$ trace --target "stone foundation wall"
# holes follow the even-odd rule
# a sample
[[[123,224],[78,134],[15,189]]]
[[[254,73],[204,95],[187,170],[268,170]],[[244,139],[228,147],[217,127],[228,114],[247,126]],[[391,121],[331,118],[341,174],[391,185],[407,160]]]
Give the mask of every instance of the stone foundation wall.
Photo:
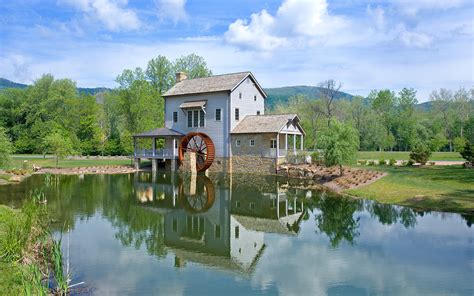
[[[275,160],[270,158],[263,158],[259,156],[245,155],[235,155],[231,158],[232,168],[232,173],[245,173],[268,174],[276,174],[276,167]]]
[[[213,163],[208,170],[209,172],[213,173],[217,173],[224,172],[228,173],[232,172],[232,164],[229,158],[216,157],[213,162]]]

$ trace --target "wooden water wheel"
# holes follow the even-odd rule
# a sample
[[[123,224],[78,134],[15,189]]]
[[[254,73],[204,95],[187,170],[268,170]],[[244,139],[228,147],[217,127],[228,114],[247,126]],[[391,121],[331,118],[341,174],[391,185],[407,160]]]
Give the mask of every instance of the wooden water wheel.
[[[213,205],[215,198],[215,191],[213,183],[210,179],[203,175],[197,175],[196,184],[196,193],[193,195],[185,193],[184,185],[183,182],[180,183],[178,193],[178,198],[181,206],[187,211],[191,213],[202,213],[207,211]]]
[[[196,155],[196,166],[197,172],[202,172],[208,169],[212,165],[215,155],[215,147],[212,141],[209,136],[203,133],[191,132],[182,138],[180,142],[178,152],[178,157],[181,164],[183,162],[185,153],[190,152],[194,152]]]

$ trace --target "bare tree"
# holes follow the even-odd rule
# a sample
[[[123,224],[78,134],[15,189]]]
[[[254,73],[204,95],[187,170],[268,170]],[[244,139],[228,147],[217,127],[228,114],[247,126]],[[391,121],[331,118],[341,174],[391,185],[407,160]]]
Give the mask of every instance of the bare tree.
[[[328,128],[330,126],[331,120],[334,115],[335,105],[335,101],[337,98],[339,92],[342,87],[342,83],[337,83],[335,80],[331,79],[320,83],[318,85],[320,92],[322,106],[320,106],[320,111],[327,119]]]

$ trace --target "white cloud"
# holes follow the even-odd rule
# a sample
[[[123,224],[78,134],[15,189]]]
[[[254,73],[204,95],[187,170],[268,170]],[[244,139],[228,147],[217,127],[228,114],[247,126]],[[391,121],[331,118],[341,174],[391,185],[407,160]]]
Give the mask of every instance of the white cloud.
[[[443,10],[460,7],[466,3],[470,2],[472,0],[411,0],[393,0],[394,4],[399,8],[401,12],[407,15],[414,16],[420,11],[429,10]]]
[[[366,10],[368,15],[373,18],[374,21],[376,25],[377,29],[381,30],[385,28],[385,13],[384,9],[379,6],[378,6],[375,8],[373,8],[369,5],[368,5]]]
[[[326,0],[284,0],[274,17],[265,10],[252,14],[250,18],[250,22],[246,20],[239,19],[229,25],[229,29],[224,36],[227,42],[238,46],[266,51],[272,50],[278,47],[292,44],[313,43],[315,38],[322,38],[331,34],[336,34],[336,31],[346,26],[346,22],[342,17],[330,15],[327,8],[327,4]]]
[[[186,20],[188,16],[185,9],[186,0],[157,0],[158,10],[158,16],[160,20],[164,20],[169,19],[176,23],[180,21]]]
[[[106,28],[112,31],[119,31],[134,30],[141,27],[141,23],[135,11],[125,8],[128,2],[127,0],[63,0],[62,2],[69,4],[84,13],[86,17],[101,21],[106,27]]]
[[[426,47],[432,44],[433,38],[430,36],[426,34],[407,30],[402,26],[399,34],[399,38],[401,42],[407,46],[422,47]]]

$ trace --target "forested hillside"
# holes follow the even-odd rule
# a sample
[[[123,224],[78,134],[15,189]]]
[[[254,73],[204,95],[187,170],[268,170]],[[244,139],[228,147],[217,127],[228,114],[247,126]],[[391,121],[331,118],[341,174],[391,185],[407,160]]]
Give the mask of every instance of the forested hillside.
[[[186,71],[189,78],[209,76],[212,72],[202,57],[192,54],[172,61],[163,56],[150,60],[145,68],[126,69],[115,79],[118,85],[115,89],[96,88],[86,89],[77,88],[75,82],[69,79],[55,79],[51,74],[45,74],[29,86],[18,84],[5,80],[0,81],[4,87],[0,91],[0,134],[5,134],[10,139],[15,153],[48,153],[54,147],[62,149],[64,154],[76,153],[87,155],[115,155],[132,153],[132,134],[163,126],[164,115],[162,94],[174,84],[176,71]],[[419,145],[427,146],[433,151],[447,151],[460,150],[466,141],[474,142],[474,91],[461,88],[454,90],[440,89],[431,93],[429,102],[418,104],[416,90],[408,87],[397,93],[387,89],[373,91],[365,98],[341,92],[341,84],[329,79],[316,87],[300,86],[268,89],[267,111],[271,113],[298,113],[307,134],[305,138],[306,149],[320,148],[319,135],[331,129],[331,122],[336,120],[355,129],[359,136],[360,150],[387,150],[408,151]]]

